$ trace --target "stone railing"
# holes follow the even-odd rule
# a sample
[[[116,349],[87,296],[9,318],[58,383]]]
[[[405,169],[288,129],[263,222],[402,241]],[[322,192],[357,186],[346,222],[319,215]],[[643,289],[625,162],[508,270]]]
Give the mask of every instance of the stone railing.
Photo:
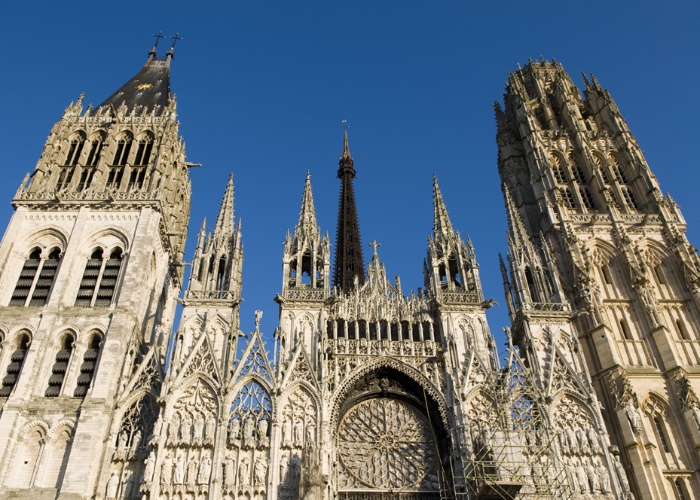
[[[480,303],[481,301],[477,292],[473,291],[441,291],[442,300],[446,303],[464,304],[473,303]]]
[[[237,299],[237,294],[233,291],[211,290],[188,290],[185,295],[185,300],[191,299],[192,300],[222,300],[233,301]]]
[[[291,289],[287,290],[286,294],[286,298],[290,300],[303,300],[324,301],[324,289],[306,289],[302,288],[300,289]]]

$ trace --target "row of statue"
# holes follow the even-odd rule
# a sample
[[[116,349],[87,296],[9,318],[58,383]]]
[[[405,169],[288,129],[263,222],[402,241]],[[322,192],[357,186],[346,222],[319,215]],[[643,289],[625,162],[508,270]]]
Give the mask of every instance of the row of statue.
[[[180,454],[175,458],[168,454],[162,462],[161,467],[160,482],[161,486],[176,485],[208,485],[212,468],[212,463],[208,453],[205,453],[199,461],[190,457],[189,461],[185,458],[185,454]],[[148,482],[152,477],[153,468],[148,462],[147,467],[147,472],[143,475]],[[150,472],[151,476],[146,473]]]
[[[227,458],[224,462],[224,483],[227,489],[232,489],[237,485],[240,490],[251,486],[257,487],[266,485],[268,467],[266,459],[259,457],[254,460],[251,471],[251,461],[249,457],[245,456],[240,460],[236,469],[236,462],[234,458]]]
[[[168,427],[167,444],[173,446],[182,445],[191,446],[213,445],[216,428],[216,417],[212,414],[206,416],[200,412],[191,412],[182,411],[182,416],[179,412],[175,412]]]
[[[107,484],[106,493],[106,499],[109,500],[120,498],[128,499],[135,495],[138,491],[137,486],[138,482],[136,477],[132,472],[125,468],[121,475],[118,470],[113,470]]]
[[[571,487],[574,492],[596,494],[596,493],[607,494],[612,492],[610,477],[608,472],[600,459],[591,460],[572,458],[568,458],[565,465],[567,474]]]
[[[267,448],[269,445],[269,439],[268,435],[269,423],[265,418],[260,418],[256,424],[254,416],[247,416],[242,424],[243,419],[242,415],[234,415],[229,422],[229,429],[227,441],[229,447],[240,447],[244,449],[261,448]]]
[[[114,459],[117,460],[130,460],[137,456],[139,448],[142,444],[142,432],[138,428],[131,433],[127,428],[123,428],[118,435]]]
[[[287,417],[284,422],[282,428],[282,448],[303,448],[306,443],[315,443],[316,426],[313,420],[305,425],[302,419],[296,419],[293,423],[291,418]]]
[[[603,451],[597,434],[593,427],[588,426],[585,430],[579,426],[577,427],[573,426],[564,426],[558,430],[559,443],[563,454],[568,455],[602,455]]]

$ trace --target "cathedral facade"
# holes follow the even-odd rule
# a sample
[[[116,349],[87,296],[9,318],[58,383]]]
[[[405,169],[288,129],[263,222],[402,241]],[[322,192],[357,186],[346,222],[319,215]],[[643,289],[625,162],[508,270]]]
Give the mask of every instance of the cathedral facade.
[[[310,175],[300,184],[301,206],[296,224],[284,242],[278,328],[263,337],[258,311],[253,333],[239,330],[243,256],[242,229],[234,214],[234,183],[229,179],[213,229],[202,223],[187,280],[184,274],[184,242],[189,219],[190,180],[170,83],[171,51],[159,58],[155,47],[143,68],[100,106],[83,109],[82,98],[69,106],[50,133],[34,172],[25,178],[12,201],[15,211],[0,247],[0,498],[199,499],[332,499],[689,498],[700,496],[697,448],[700,444],[700,401],[696,395],[700,360],[700,259],[685,237],[685,222],[677,205],[660,188],[610,95],[593,79],[582,94],[557,62],[532,62],[509,77],[503,106],[496,104],[499,169],[508,218],[508,252],[501,262],[510,320],[506,360],[502,363],[484,313],[494,302],[484,298],[474,246],[453,228],[437,179],[433,180],[434,223],[426,249],[423,289],[404,293],[399,278],[388,280],[376,241],[368,264],[364,261],[353,187],[355,168],[346,131],[338,172],[341,190],[334,260],[330,240],[317,222]],[[183,307],[174,329],[177,302]]]

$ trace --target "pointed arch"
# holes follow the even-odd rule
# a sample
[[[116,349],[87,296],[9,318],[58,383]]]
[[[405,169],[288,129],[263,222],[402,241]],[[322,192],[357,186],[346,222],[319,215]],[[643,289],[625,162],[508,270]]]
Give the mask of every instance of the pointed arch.
[[[255,375],[250,375],[239,381],[238,389],[229,406],[227,436],[227,446],[250,448],[257,446],[264,448],[269,447],[271,427],[273,419],[274,406],[268,384]]]

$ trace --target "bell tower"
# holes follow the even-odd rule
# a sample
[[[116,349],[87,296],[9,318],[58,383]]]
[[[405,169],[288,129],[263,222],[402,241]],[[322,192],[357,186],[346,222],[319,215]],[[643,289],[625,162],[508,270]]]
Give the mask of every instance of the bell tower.
[[[607,90],[603,89],[595,77],[585,78],[583,96],[559,63],[551,61],[532,62],[511,74],[506,85],[505,108],[496,103],[498,162],[509,221],[510,282],[506,276],[506,293],[514,323],[513,337],[522,349],[534,351],[536,342],[550,343],[565,337],[572,348],[568,364],[585,363],[581,382],[586,385],[587,371],[604,410],[602,414],[613,445],[614,465],[622,493],[640,498],[671,497],[681,491],[686,498],[700,495],[696,449],[700,444],[700,433],[693,414],[698,406],[697,392],[700,381],[690,368],[698,362],[699,346],[700,259],[685,236],[685,221],[675,201],[663,194],[624,118]],[[556,327],[533,327],[533,319],[544,316],[559,316]],[[534,356],[531,363],[547,363],[551,360]]]
[[[159,57],[155,46],[140,71],[100,105],[84,107],[82,96],[68,107],[49,134],[34,171],[23,180],[12,202],[15,210],[0,248],[0,335],[2,339],[0,405],[0,489],[16,497],[77,498],[94,497],[114,416],[126,410],[119,404],[129,378],[145,357],[152,359],[155,379],[159,379],[175,310],[175,300],[182,283],[182,258],[189,213],[190,184],[183,140],[179,137],[175,95],[170,93],[170,68],[174,53],[172,48],[164,57]],[[154,419],[145,416],[125,434],[125,443],[138,457]],[[134,472],[126,467],[119,470],[123,484],[135,482]]]

